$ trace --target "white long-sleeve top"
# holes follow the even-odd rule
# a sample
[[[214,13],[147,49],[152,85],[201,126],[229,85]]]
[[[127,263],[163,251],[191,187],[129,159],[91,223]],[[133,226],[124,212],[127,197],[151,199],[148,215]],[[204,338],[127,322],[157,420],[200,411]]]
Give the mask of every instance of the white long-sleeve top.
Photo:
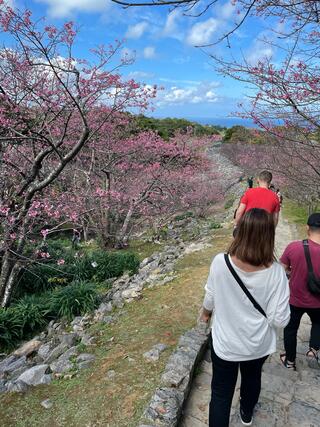
[[[284,269],[279,263],[275,262],[268,268],[253,272],[245,272],[237,267],[229,256],[231,264],[251,294],[264,310],[267,315],[267,319],[256,309],[235,280],[226,264],[223,253],[219,253],[213,260],[205,288],[206,292],[203,305],[208,311],[214,311],[212,327],[212,334],[214,350],[220,358],[230,361],[240,361],[251,360],[263,357],[276,351],[276,328],[286,326],[290,318],[288,281]]]

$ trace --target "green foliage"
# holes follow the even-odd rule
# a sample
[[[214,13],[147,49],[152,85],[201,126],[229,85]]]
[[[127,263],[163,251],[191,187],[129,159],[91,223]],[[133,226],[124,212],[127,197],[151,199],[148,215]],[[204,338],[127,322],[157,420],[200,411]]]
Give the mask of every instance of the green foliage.
[[[247,128],[240,125],[236,125],[226,130],[223,139],[223,143],[238,143],[259,144],[272,143],[274,138],[266,132],[257,129]]]
[[[18,341],[22,338],[23,323],[23,319],[19,315],[19,313],[15,309],[11,308],[3,309],[5,308],[0,308],[0,348],[6,350],[13,348]]]
[[[29,334],[39,330],[45,326],[47,322],[48,316],[50,312],[50,301],[47,297],[47,295],[28,295],[16,302],[12,307],[20,320],[20,324],[22,328],[22,332],[21,332],[23,336],[28,336]]]
[[[225,129],[218,126],[202,125],[198,123],[189,121],[185,119],[171,118],[166,118],[160,119],[147,117],[140,115],[136,117],[136,124],[139,130],[149,130],[156,131],[163,139],[167,140],[175,135],[176,131],[186,131],[188,128],[193,130],[193,134],[196,136],[205,136],[216,135],[220,133],[219,131]]]
[[[209,226],[210,229],[218,229],[222,228],[222,225],[219,223],[212,221]]]
[[[16,299],[24,295],[44,292],[57,286],[63,286],[75,280],[86,281],[103,281],[115,277],[120,277],[126,270],[131,274],[137,273],[140,261],[137,255],[131,252],[116,251],[112,252],[100,251],[96,251],[89,254],[81,254],[76,257],[67,257],[59,256],[67,261],[62,265],[58,265],[52,261],[35,264],[27,269],[22,271],[19,280],[18,292],[15,296]]]
[[[58,317],[64,317],[70,320],[75,316],[81,315],[91,311],[95,308],[98,302],[98,296],[96,288],[93,284],[85,282],[73,282],[73,283],[62,288],[55,289],[52,293],[50,303],[52,312],[57,314]]]
[[[231,197],[230,198],[229,197],[225,203],[224,208],[227,210],[231,208],[235,200],[235,198]]]
[[[174,217],[175,222],[176,221],[180,221],[190,217],[193,217],[194,216],[193,212],[189,211],[182,214],[178,215]]]

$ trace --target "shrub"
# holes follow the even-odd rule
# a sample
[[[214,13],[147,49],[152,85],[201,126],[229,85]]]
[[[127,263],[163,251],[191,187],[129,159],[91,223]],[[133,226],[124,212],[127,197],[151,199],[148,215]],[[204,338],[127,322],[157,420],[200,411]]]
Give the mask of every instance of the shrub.
[[[222,228],[221,224],[216,222],[212,221],[209,226],[210,229],[218,229]]]
[[[137,272],[139,267],[140,261],[137,255],[131,252],[109,252],[101,251],[92,253],[91,260],[91,269],[93,269],[93,273],[92,277],[97,281],[103,281],[112,278],[116,277],[120,277],[127,270],[131,275]],[[96,265],[96,267],[92,267],[92,265]]]
[[[81,315],[93,310],[96,306],[98,302],[98,296],[96,288],[93,284],[85,282],[74,282],[62,288],[58,288],[53,291],[50,299],[51,313],[59,317],[65,317],[70,320],[75,316]]]
[[[80,281],[104,281],[111,278],[121,276],[125,271],[129,271],[130,274],[134,274],[138,269],[140,262],[138,256],[130,252],[115,252],[97,251],[82,256],[69,258],[62,266],[51,262],[38,263],[21,272],[19,279],[19,284],[15,298],[16,300],[24,295],[29,294],[41,293],[58,286],[63,286],[70,283],[75,280]]]
[[[50,311],[50,302],[48,298],[49,293],[39,295],[28,295],[21,299],[15,304],[12,307],[20,320],[20,323],[22,327],[22,332],[23,336],[26,336],[41,329],[46,325],[47,321]]]
[[[16,344],[22,337],[23,321],[19,315],[19,313],[13,308],[9,308],[5,309],[0,307],[0,348],[7,350],[13,348]]]

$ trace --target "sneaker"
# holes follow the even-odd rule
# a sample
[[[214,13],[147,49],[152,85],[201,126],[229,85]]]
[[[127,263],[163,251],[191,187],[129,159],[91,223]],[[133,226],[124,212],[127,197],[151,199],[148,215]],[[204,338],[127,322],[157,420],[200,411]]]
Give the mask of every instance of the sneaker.
[[[253,415],[252,413],[245,413],[241,407],[240,408],[240,415],[241,421],[243,425],[250,426],[252,425],[252,421]]]

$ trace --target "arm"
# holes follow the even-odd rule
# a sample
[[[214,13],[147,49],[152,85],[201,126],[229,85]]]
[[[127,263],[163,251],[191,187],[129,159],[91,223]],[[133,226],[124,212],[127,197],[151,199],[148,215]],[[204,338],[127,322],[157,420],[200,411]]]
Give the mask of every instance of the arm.
[[[275,212],[274,211],[273,216],[275,227],[277,226],[279,219],[279,212]]]
[[[214,284],[213,269],[211,264],[209,275],[205,287],[205,295],[202,308],[201,311],[200,317],[200,321],[208,323],[212,315],[212,314],[214,307]]]
[[[237,226],[240,220],[244,213],[246,208],[246,204],[245,204],[241,202],[239,208],[237,210],[235,218],[235,225]]]
[[[281,269],[281,273],[274,295],[270,299],[268,306],[267,315],[269,324],[274,327],[280,328],[284,328],[289,322],[290,318],[289,293],[289,289],[288,282],[287,278],[283,269]]]

